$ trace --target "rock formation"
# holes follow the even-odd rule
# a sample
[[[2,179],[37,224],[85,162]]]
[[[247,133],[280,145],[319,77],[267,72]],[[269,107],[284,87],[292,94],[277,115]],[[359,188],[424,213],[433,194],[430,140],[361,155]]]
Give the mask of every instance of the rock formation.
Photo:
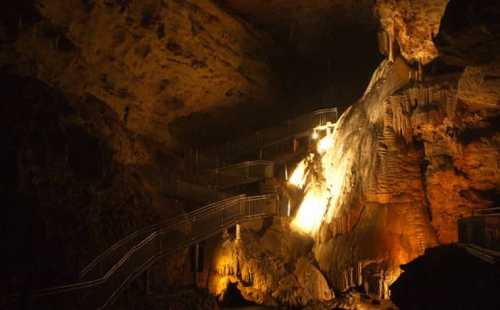
[[[500,147],[497,119],[500,114],[498,90],[498,60],[493,60],[486,64],[466,67],[463,73],[443,75],[427,75],[423,82],[415,81],[394,93],[397,87],[382,94],[378,88],[388,87],[391,80],[383,75],[391,71],[391,66],[383,64],[376,73],[364,97],[341,116],[333,137],[334,145],[322,158],[327,187],[330,192],[329,206],[315,243],[314,251],[320,267],[336,287],[342,290],[361,285],[370,292],[388,297],[388,285],[399,276],[399,265],[407,262],[424,253],[425,248],[457,241],[457,219],[471,215],[473,209],[493,206],[497,203],[500,183],[498,162]],[[436,9],[436,18],[428,21],[419,16],[419,6],[413,1],[397,3],[390,11],[395,14],[414,6],[415,19],[403,19],[405,23],[395,26],[399,34],[396,38],[402,54],[408,62],[415,60],[426,63],[437,57],[437,50],[432,42],[432,28],[438,27],[444,8]],[[423,31],[411,34],[411,42],[405,40],[405,31],[414,28]],[[381,1],[376,5],[383,18],[386,2]],[[399,75],[400,86],[405,86],[404,75]],[[495,59],[494,52],[487,59]],[[419,23],[430,23],[420,28]]]
[[[2,175],[0,193],[5,199],[2,228],[6,237],[1,253],[8,253],[2,292],[21,292],[27,296],[33,289],[74,281],[82,267],[116,240],[137,229],[195,208],[190,200],[181,201],[169,191],[188,170],[188,149],[219,143],[300,112],[337,104],[344,111],[330,137],[330,145],[307,160],[315,174],[289,196],[300,202],[311,188],[321,192],[325,208],[318,225],[309,235],[296,231],[292,219],[276,219],[243,226],[241,239],[210,240],[206,254],[209,267],[197,283],[221,301],[234,287],[244,299],[261,304],[325,309],[335,307],[350,309],[378,298],[390,298],[389,286],[400,276],[402,264],[407,272],[393,287],[402,305],[406,279],[416,278],[421,260],[405,265],[421,255],[450,256],[428,248],[457,242],[457,220],[480,208],[497,206],[500,199],[500,11],[498,1],[436,0],[291,1],[233,0],[66,0],[19,0],[0,12],[0,83],[4,89],[0,94],[0,135],[6,147],[0,156]],[[187,248],[162,264],[155,272],[165,289],[162,306],[218,308],[206,291],[179,290],[179,286],[193,283]],[[387,58],[380,63],[376,48],[377,33]],[[365,90],[365,74],[379,64]]]
[[[212,293],[222,299],[230,283],[236,284],[243,297],[258,304],[304,306],[314,302],[327,302],[333,299],[334,295],[322,273],[313,265],[314,259],[307,253],[310,251],[311,241],[291,232],[287,222],[272,224],[261,237],[258,232],[244,228],[241,240],[233,240],[227,239],[220,244],[214,253],[212,272],[209,276],[209,288]]]
[[[445,11],[448,0],[425,0],[421,1],[411,0],[398,1],[390,0],[377,0],[374,10],[379,17],[381,25],[388,35],[391,41],[397,42],[403,56],[410,62],[419,62],[423,64],[427,64],[438,56],[438,51],[432,39],[438,34],[441,19]]]
[[[178,118],[222,108],[250,105],[257,109],[261,106],[269,104],[279,91],[279,87],[266,57],[261,51],[274,48],[270,38],[252,29],[250,25],[229,15],[208,0],[190,1],[161,1],[157,0],[139,1],[57,1],[45,0],[40,2],[40,20],[32,25],[24,25],[22,20],[17,21],[21,28],[17,37],[2,57],[3,61],[14,65],[14,71],[36,77],[60,88],[65,92],[80,98],[91,94],[111,107],[128,128],[137,134],[170,147],[187,141],[174,141],[170,124]],[[178,139],[186,138],[186,128],[177,129]],[[201,124],[189,124],[198,129]]]

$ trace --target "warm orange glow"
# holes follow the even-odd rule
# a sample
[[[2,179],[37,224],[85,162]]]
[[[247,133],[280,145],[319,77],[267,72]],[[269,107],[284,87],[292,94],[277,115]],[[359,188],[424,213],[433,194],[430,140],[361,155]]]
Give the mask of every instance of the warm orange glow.
[[[319,190],[309,190],[306,194],[300,207],[295,218],[292,223],[292,227],[298,230],[306,233],[313,234],[317,232],[322,221],[326,208],[328,200],[327,196]]]
[[[304,198],[292,223],[292,227],[300,231],[305,232],[311,235],[315,235],[324,220],[328,222],[335,216],[336,206],[339,204],[345,184],[347,175],[352,161],[352,154],[345,152],[342,141],[338,141],[336,128],[329,123],[329,126],[317,127],[314,131],[323,130],[327,133],[323,138],[319,139],[316,146],[317,154],[309,156],[308,160],[301,161],[294,171],[289,182],[305,191]],[[313,169],[317,169],[313,172],[309,172]]]
[[[306,173],[306,165],[305,160],[302,160],[295,169],[290,178],[288,182],[288,183],[300,188],[303,188],[307,176]]]
[[[331,134],[326,136],[319,141],[317,145],[317,152],[320,154],[322,154],[329,150],[334,144],[333,135],[332,136]]]

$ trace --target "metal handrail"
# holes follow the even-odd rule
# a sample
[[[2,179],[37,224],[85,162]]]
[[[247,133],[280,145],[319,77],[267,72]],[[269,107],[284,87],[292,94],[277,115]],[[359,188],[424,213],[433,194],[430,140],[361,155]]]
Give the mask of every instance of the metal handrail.
[[[106,301],[103,306],[98,309],[104,309],[108,306],[112,304],[118,295],[125,286],[139,276],[142,272],[146,270],[161,258],[166,256],[171,253],[179,249],[187,247],[192,245],[201,241],[209,238],[220,232],[227,227],[233,226],[239,222],[243,222],[256,219],[264,217],[262,215],[246,215],[238,221],[237,220],[233,220],[229,222],[223,227],[219,227],[210,234],[203,236],[203,239],[195,238],[182,245],[172,249],[163,251],[151,257],[150,259],[140,266],[133,272],[127,278],[110,296]]]
[[[335,123],[338,118],[338,111],[336,107],[331,108],[326,108],[313,111],[288,120],[275,127],[272,127],[261,130],[235,141],[230,141],[224,145],[204,150],[208,154],[223,154],[227,155],[239,152],[252,150],[253,149],[257,150],[262,148],[266,148],[275,144],[280,141],[287,140],[298,135],[304,135],[304,130],[311,131],[315,127],[325,122],[329,121]],[[314,122],[319,116],[319,122],[314,123]],[[267,136],[268,142],[262,139]],[[277,135],[280,137],[275,137]]]
[[[111,254],[111,253],[127,243],[133,240],[137,237],[151,232],[161,227],[161,225],[167,225],[175,222],[179,220],[186,215],[180,215],[173,218],[167,220],[161,224],[156,224],[149,226],[145,227],[134,232],[116,242],[102,253],[91,261],[88,265],[83,268],[79,275],[80,279],[84,278],[91,270],[107,256]]]
[[[195,232],[191,226],[191,233],[188,233],[182,241],[175,240],[175,244],[179,244],[183,247],[202,241],[219,232],[220,230],[240,222],[260,217],[278,215],[279,211],[276,203],[276,195],[272,194],[268,195],[249,196],[241,195],[215,203],[208,205],[208,209],[196,210],[185,215],[176,217],[172,220],[159,224],[150,226],[137,232],[133,233],[119,241],[112,246],[100,256],[92,261],[85,269],[88,272],[108,257],[111,257],[111,252],[115,249],[126,244],[142,234],[148,235],[129,248],[125,254],[115,263],[99,278],[92,280],[86,281],[44,289],[36,291],[32,296],[39,297],[53,295],[95,287],[104,284],[116,273],[129,262],[134,255],[139,255],[140,251],[157,240],[162,244],[162,239],[157,239],[168,234],[181,226],[194,223],[198,220],[207,219],[220,211],[221,221],[220,225],[216,225],[210,226],[208,231]],[[143,266],[149,266],[159,257],[166,255],[178,247],[159,250],[140,261],[140,265],[129,272],[127,277],[115,287],[102,307],[105,307],[127,283],[133,279],[144,270]],[[237,206],[237,211],[224,221],[224,211]],[[259,201],[266,203],[257,208],[251,208],[252,204]],[[267,208],[271,205],[271,209]]]
[[[211,203],[206,206],[193,211],[187,214],[179,215],[162,223],[149,226],[136,231],[130,234],[122,239],[118,241],[109,248],[102,253],[91,261],[86,267],[84,267],[80,273],[80,279],[84,278],[87,274],[93,270],[98,264],[102,262],[105,258],[110,256],[112,252],[118,249],[122,246],[134,240],[138,236],[153,232],[154,231],[161,227],[167,227],[173,223],[177,223],[191,216],[199,216],[201,212],[215,208],[219,208],[225,204],[229,202],[244,196],[246,195],[240,195],[235,197],[231,197],[217,202]]]
[[[216,168],[205,170],[198,174],[185,180],[203,186],[215,187],[221,189],[227,188],[239,185],[257,182],[261,180],[274,177],[274,161],[256,160],[254,161],[246,161],[235,164],[228,165]]]

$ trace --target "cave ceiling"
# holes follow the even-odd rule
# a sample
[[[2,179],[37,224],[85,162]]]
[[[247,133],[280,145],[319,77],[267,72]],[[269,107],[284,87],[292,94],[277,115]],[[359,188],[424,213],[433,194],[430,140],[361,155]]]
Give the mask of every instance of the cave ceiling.
[[[243,0],[218,0],[219,3],[235,13],[252,22],[262,26],[262,28],[270,31],[283,41],[296,40],[300,38],[305,40],[302,51],[306,52],[308,48],[313,49],[316,47],[309,45],[313,40],[321,38],[324,34],[335,32],[335,27],[354,25],[372,28],[376,25],[376,21],[372,13],[372,8],[376,0],[345,1],[339,0],[276,0],[272,1],[260,0],[251,1]]]
[[[376,42],[377,20],[372,13],[375,0],[350,1],[326,0],[293,1],[201,0],[146,1],[112,0],[89,1],[21,0],[1,14],[0,41],[10,46],[1,53],[0,66],[18,74],[34,76],[51,85],[56,85],[74,98],[95,97],[109,105],[130,130],[151,140],[170,146],[178,143],[190,146],[205,143],[217,143],[319,108],[337,106],[342,110],[360,97],[373,71],[381,59]],[[26,66],[30,62],[37,66]]]
[[[243,0],[214,0],[220,7],[231,15],[248,24],[257,31],[271,36],[275,44],[275,48],[262,51],[269,60],[271,71],[275,73],[280,81],[281,89],[277,92],[278,96],[267,109],[269,113],[260,113],[252,118],[233,122],[241,124],[246,129],[266,127],[276,121],[320,108],[335,106],[342,110],[353,103],[361,96],[372,73],[381,59],[376,40],[376,32],[378,28],[378,22],[373,12],[374,0],[349,1],[329,0],[275,0],[271,1],[257,0],[253,1]],[[193,136],[200,129],[192,123],[200,124],[204,127],[216,128],[221,115],[231,115],[230,110],[219,110],[213,113],[200,115],[193,115],[176,120],[172,127],[183,137]],[[253,108],[243,107],[245,116]],[[224,130],[214,130],[223,133],[218,137],[222,138]],[[234,113],[236,118],[242,113]]]
[[[377,49],[376,34],[378,23],[373,11],[376,0],[347,1],[343,0],[257,0],[253,1],[241,0],[218,0],[219,5],[265,32],[271,34],[274,39],[284,50],[274,58],[275,64],[285,83],[285,93],[290,95],[299,112],[311,110],[315,108],[336,105],[342,109],[351,104],[361,95],[371,74],[381,59]]]

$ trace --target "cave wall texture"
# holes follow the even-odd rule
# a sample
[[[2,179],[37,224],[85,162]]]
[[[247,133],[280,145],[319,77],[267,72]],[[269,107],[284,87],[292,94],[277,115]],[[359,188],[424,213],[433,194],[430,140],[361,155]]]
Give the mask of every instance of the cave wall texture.
[[[358,103],[354,104],[339,120],[335,138],[340,140],[332,150],[334,170],[347,161],[346,177],[337,203],[331,208],[316,240],[314,251],[321,269],[335,286],[341,289],[362,285],[370,291],[388,297],[388,286],[400,273],[399,265],[407,262],[424,253],[425,248],[457,241],[457,219],[471,215],[474,209],[498,206],[500,185],[499,162],[500,150],[498,124],[500,109],[498,70],[498,20],[490,17],[499,15],[499,8],[486,1],[482,4],[451,0],[445,12],[447,2],[431,5],[423,1],[378,1],[375,8],[381,18],[381,24],[389,32],[394,31],[393,36],[407,62],[429,63],[423,82],[411,83],[392,95],[376,98],[374,105],[370,107],[371,95],[379,87],[386,87],[388,82],[383,76],[384,64],[380,68],[381,74],[375,73],[373,86]],[[461,65],[461,69],[449,66],[445,73],[433,74],[440,61],[448,66]],[[465,54],[463,46],[478,45],[479,55],[470,50]],[[462,27],[464,23],[469,25],[481,20],[483,31],[473,27]],[[469,12],[465,21],[461,20],[461,12]],[[441,59],[436,59],[440,50],[445,56]],[[484,52],[484,46],[490,46],[489,53]],[[489,7],[487,12],[479,8]]]
[[[9,253],[4,292],[72,281],[82,266],[116,240],[139,227],[182,212],[187,207],[168,196],[162,184],[181,174],[182,162],[176,152],[205,143],[214,143],[287,117],[289,113],[334,105],[347,109],[337,127],[341,154],[330,154],[336,161],[348,160],[340,202],[332,209],[314,241],[291,232],[286,221],[254,228],[245,226],[243,244],[225,240],[208,257],[207,286],[213,294],[222,295],[230,282],[237,282],[243,295],[250,300],[267,304],[283,303],[302,306],[315,301],[329,301],[338,292],[358,285],[379,296],[388,297],[387,286],[399,275],[399,267],[435,245],[457,241],[456,219],[470,215],[473,209],[497,205],[500,199],[500,66],[499,11],[497,1],[436,0],[308,1],[181,0],[163,1],[102,0],[90,1],[20,0],[0,13],[0,82],[6,91],[1,91],[1,136],[6,148],[0,156],[3,174],[0,190],[5,199],[2,231],[8,236],[1,253]],[[376,44],[378,25],[393,40],[401,55],[394,63],[382,62],[364,96],[349,108],[369,82],[365,72],[372,72],[381,59]],[[184,252],[169,264],[168,284],[183,284],[187,262]],[[408,82],[408,74],[418,62],[424,64],[424,82]]]
[[[109,107],[94,97],[87,97],[85,104],[75,108],[61,92],[35,79],[3,75],[0,81],[5,87],[1,94],[1,135],[4,146],[1,158],[2,171],[1,192],[4,202],[2,206],[2,231],[6,237],[1,245],[7,265],[2,266],[5,277],[2,283],[2,292],[12,293],[20,289],[39,288],[74,281],[79,271],[96,255],[122,236],[153,222],[161,215],[168,216],[174,214],[174,210],[159,210],[155,208],[154,193],[143,176],[144,168],[154,162],[151,154],[141,141],[135,140]]]
[[[311,249],[315,259],[305,254],[320,270],[335,290],[342,291],[361,286],[369,293],[389,299],[389,286],[401,273],[400,266],[423,254],[426,249],[457,241],[457,219],[471,215],[474,209],[498,206],[500,187],[499,161],[500,155],[500,136],[498,125],[500,105],[498,70],[499,21],[499,7],[492,2],[442,1],[380,1],[376,3],[374,10],[402,58],[396,58],[395,62],[384,61],[376,71],[363,97],[344,112],[337,125],[334,138],[335,144],[326,155],[329,166],[325,168],[328,186],[340,195],[333,201]],[[257,240],[265,250],[268,240],[249,233],[242,245],[221,244],[215,255],[212,293],[223,296],[226,281],[237,283],[247,299],[274,305],[280,302],[303,306],[310,301],[301,285],[294,285],[293,295],[286,289],[294,283],[283,279],[294,278],[294,266],[300,259],[293,259],[284,273],[275,262],[281,262],[293,257],[300,245],[289,245],[284,254],[263,250],[268,277],[262,276],[264,267],[237,256]],[[424,65],[424,81],[409,81],[409,75],[415,76],[417,62]],[[283,227],[281,234],[286,234],[290,227]],[[315,301],[326,301],[316,294]]]
[[[351,1],[337,0],[314,0],[310,1],[292,0],[263,1],[225,0],[217,0],[231,12],[251,22],[272,35],[276,42],[285,48],[286,52],[279,54],[274,62],[277,71],[284,84],[284,92],[291,108],[299,112],[335,105],[342,111],[359,98],[369,80],[370,75],[381,60],[377,45],[377,28],[378,22],[372,13],[374,0]]]
[[[2,56],[4,63],[15,64],[14,70],[40,79],[78,97],[89,94],[103,101],[113,109],[132,132],[170,147],[183,142],[187,131],[201,130],[203,118],[181,121],[173,129],[170,124],[181,117],[236,106],[250,106],[254,109],[269,104],[279,91],[279,87],[266,57],[266,50],[274,48],[271,38],[254,30],[250,25],[229,15],[208,0],[190,1],[62,1],[39,1],[39,20],[27,29],[21,28],[10,49]],[[222,120],[235,122],[238,116],[235,109],[214,113],[207,125],[215,125]],[[15,21],[14,27],[25,27],[21,17]],[[177,133],[177,139],[172,138],[172,132]]]
[[[197,144],[201,140],[216,140],[221,133],[226,136],[253,124],[252,119],[241,116],[270,104],[280,89],[264,52],[275,47],[269,36],[256,31],[247,23],[226,13],[210,1],[29,1],[21,0],[3,10],[0,28],[0,65],[3,85],[8,91],[2,93],[2,134],[8,151],[2,154],[2,168],[9,172],[2,177],[2,192],[9,202],[5,204],[7,214],[2,221],[2,232],[16,231],[3,246],[8,256],[6,291],[44,287],[75,280],[78,271],[94,257],[115,241],[138,228],[182,212],[185,205],[171,198],[165,188],[182,167],[182,161],[171,150],[178,152],[181,145]],[[226,131],[227,126],[234,126],[234,131]]]

